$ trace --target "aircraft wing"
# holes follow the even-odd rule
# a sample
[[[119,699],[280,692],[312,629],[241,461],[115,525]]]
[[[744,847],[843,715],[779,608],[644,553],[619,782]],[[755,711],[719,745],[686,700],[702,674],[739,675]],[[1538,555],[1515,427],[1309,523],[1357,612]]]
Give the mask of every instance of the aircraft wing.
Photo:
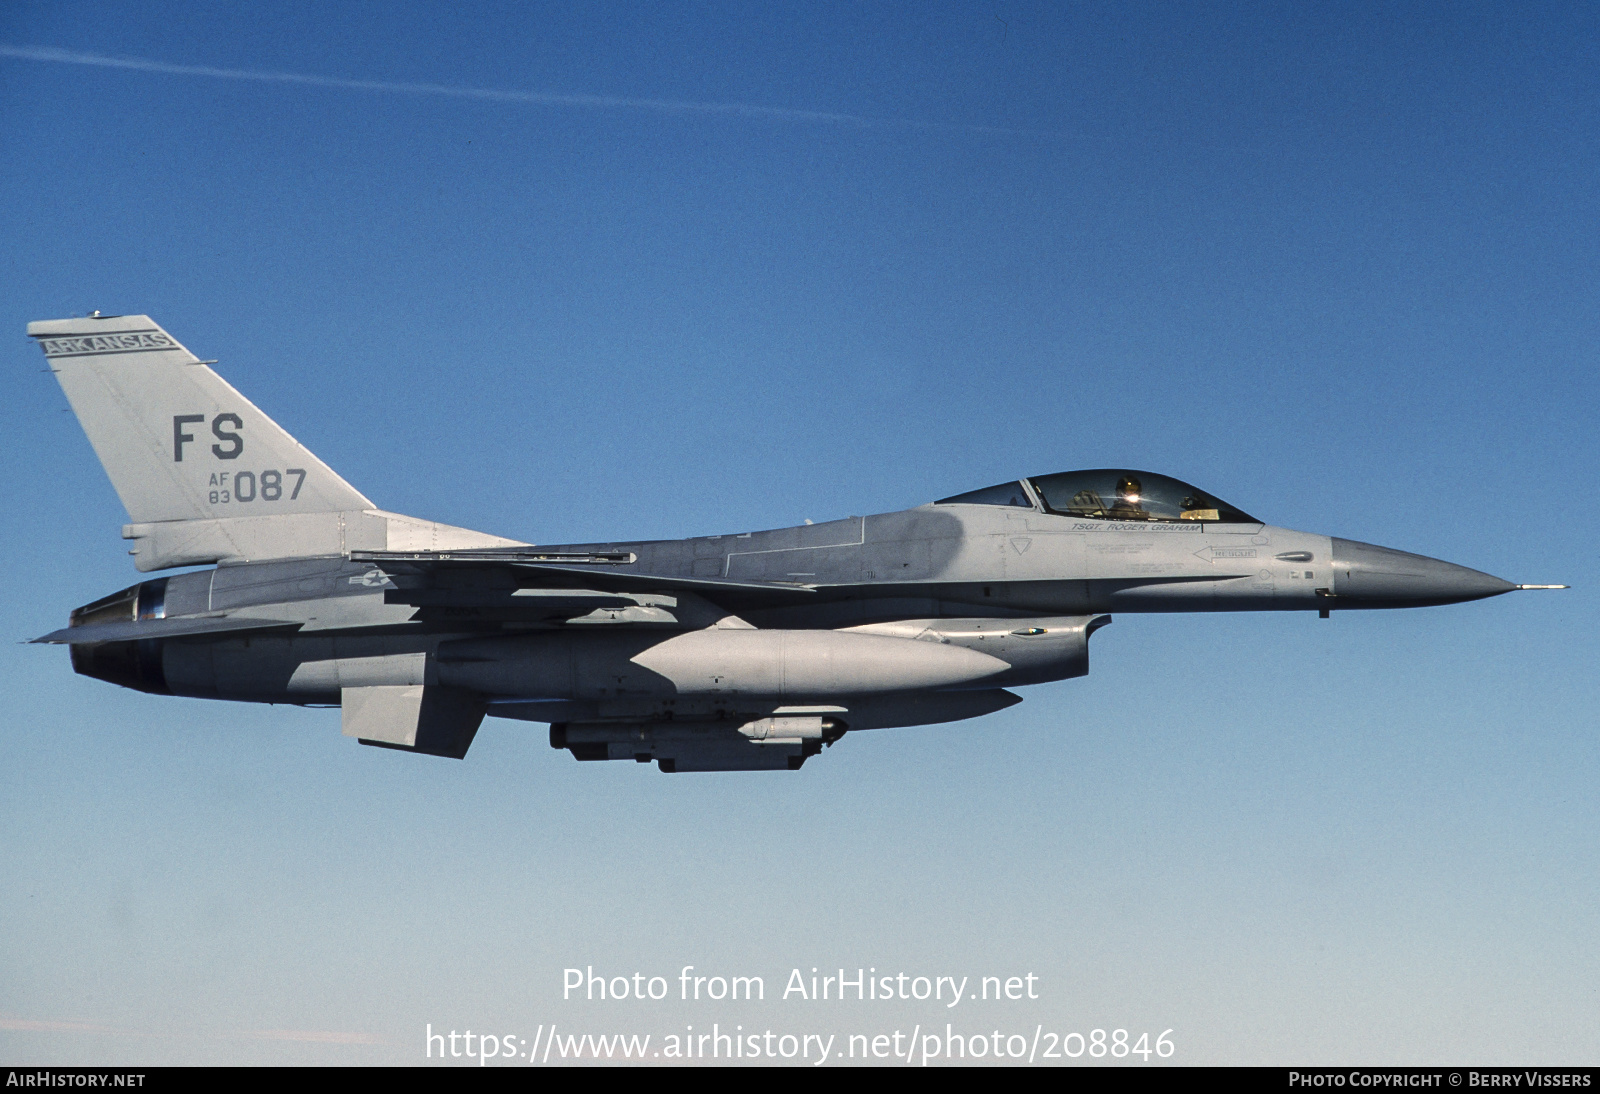
[[[574,566],[539,564],[518,566],[518,570],[527,570],[542,574],[561,575],[581,579],[584,584],[621,592],[649,592],[681,590],[710,595],[733,593],[758,594],[792,600],[815,596],[816,587],[794,583],[732,580],[728,579],[639,574],[610,573]]]
[[[815,595],[817,587],[796,583],[691,577],[614,570],[635,561],[631,553],[601,554],[565,554],[541,552],[536,549],[481,549],[450,552],[350,551],[350,560],[384,565],[402,563],[429,574],[443,571],[508,567],[518,573],[549,580],[553,585],[625,593],[651,593],[678,590],[712,596],[731,594],[790,603]]]

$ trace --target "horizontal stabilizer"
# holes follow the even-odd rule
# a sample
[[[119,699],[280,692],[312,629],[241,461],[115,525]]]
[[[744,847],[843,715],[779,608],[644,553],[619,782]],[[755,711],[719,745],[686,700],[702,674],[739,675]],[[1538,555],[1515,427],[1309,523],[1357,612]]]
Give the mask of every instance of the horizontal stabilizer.
[[[90,624],[62,629],[32,640],[32,643],[61,644],[77,644],[128,641],[300,627],[301,622],[264,619],[250,617],[202,616],[184,618],[133,620]]]

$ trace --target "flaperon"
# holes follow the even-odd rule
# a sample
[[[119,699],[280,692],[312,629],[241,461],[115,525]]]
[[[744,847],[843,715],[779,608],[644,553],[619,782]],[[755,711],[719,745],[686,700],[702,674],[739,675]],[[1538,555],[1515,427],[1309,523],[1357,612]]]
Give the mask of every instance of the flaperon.
[[[581,759],[657,760],[663,771],[793,769],[849,731],[971,719],[1020,702],[1007,688],[1086,675],[1090,636],[1116,612],[1331,611],[1451,604],[1529,587],[1427,557],[1268,525],[1204,491],[1160,474],[1117,468],[1046,474],[960,494],[904,511],[769,531],[666,541],[537,546],[380,510],[146,316],[95,316],[29,324],[132,519],[124,529],[139,571],[211,566],[141,583],[71,612],[71,626],[36,640],[70,645],[76,671],[147,692],[245,701],[341,705],[343,732],[365,743],[461,759],[486,715],[550,724],[550,742]]]

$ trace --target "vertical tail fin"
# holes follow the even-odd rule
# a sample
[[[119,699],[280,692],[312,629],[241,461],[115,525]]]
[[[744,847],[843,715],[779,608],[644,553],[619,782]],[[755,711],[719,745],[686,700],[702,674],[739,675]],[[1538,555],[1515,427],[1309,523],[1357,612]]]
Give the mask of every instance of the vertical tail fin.
[[[139,571],[213,562],[338,555],[356,549],[445,549],[513,545],[515,541],[381,511],[147,316],[97,316],[29,323],[28,334],[36,338],[132,521],[125,529]]]
[[[143,315],[30,322],[27,333],[38,341],[114,487],[134,523],[203,520],[371,509],[373,504],[150,319]]]

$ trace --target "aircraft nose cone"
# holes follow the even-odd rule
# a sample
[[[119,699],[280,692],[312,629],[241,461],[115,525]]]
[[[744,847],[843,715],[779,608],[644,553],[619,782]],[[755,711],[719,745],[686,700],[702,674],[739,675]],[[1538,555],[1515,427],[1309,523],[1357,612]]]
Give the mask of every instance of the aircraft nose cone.
[[[1516,589],[1517,585],[1479,571],[1423,556],[1335,537],[1332,541],[1333,594],[1339,607],[1364,608],[1412,607],[1453,603],[1490,597]]]

